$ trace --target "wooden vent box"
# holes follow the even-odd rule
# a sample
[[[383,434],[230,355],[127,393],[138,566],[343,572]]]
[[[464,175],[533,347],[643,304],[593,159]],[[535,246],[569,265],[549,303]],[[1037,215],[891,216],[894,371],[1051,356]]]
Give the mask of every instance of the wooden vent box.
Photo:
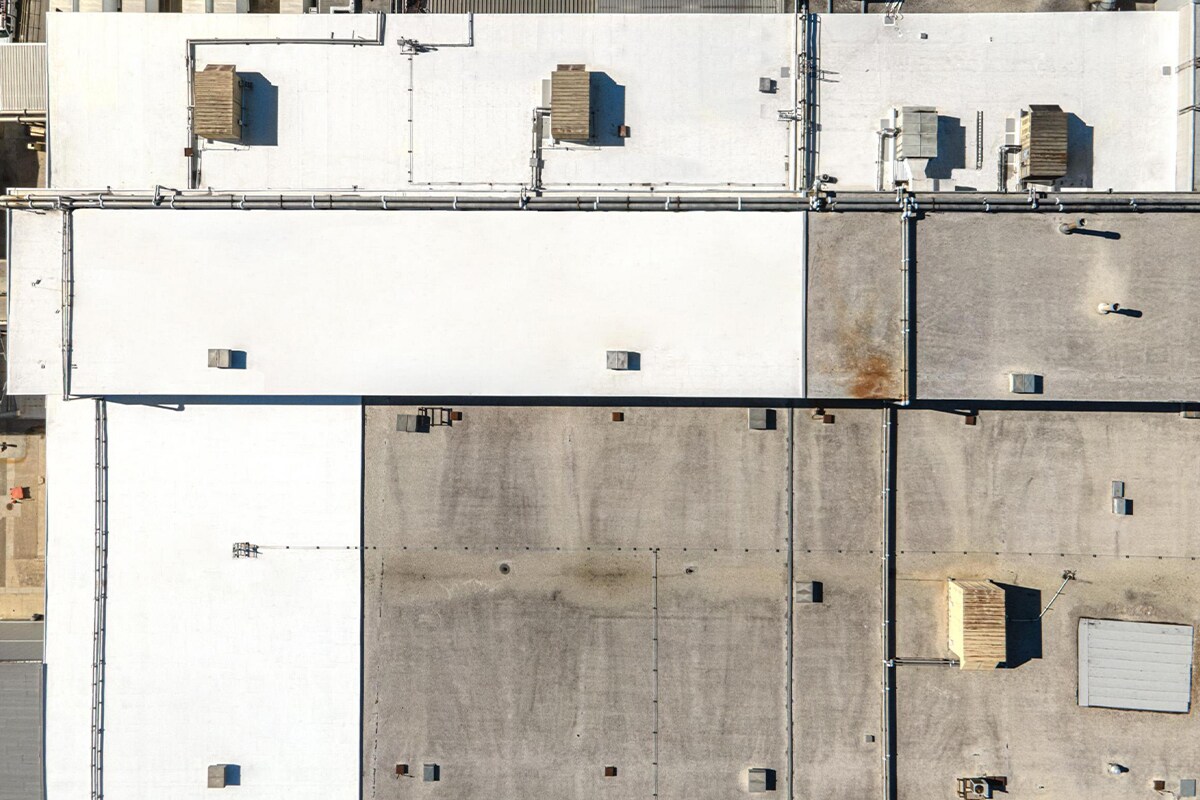
[[[194,106],[193,127],[197,136],[211,140],[231,142],[240,142],[242,138],[242,83],[233,65],[209,65],[194,75]]]
[[[1068,169],[1068,116],[1058,105],[1031,105],[1028,111],[1022,111],[1020,123],[1020,177],[1023,181],[1048,183],[1066,176]]]
[[[592,138],[592,97],[591,74],[583,65],[559,65],[551,77],[551,134],[554,139],[564,141],[587,142]]]

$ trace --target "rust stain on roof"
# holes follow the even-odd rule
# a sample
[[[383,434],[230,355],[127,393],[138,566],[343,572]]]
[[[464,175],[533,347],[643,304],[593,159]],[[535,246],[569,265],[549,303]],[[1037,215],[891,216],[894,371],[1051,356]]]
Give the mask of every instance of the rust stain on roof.
[[[889,352],[887,336],[876,332],[876,321],[878,317],[873,303],[867,303],[851,315],[848,311],[843,316],[844,321],[839,328],[839,358],[848,378],[847,389],[850,396],[860,399],[880,399],[898,397],[900,392],[900,375],[895,360],[900,351]]]
[[[849,387],[850,396],[857,398],[881,398],[892,397],[897,394],[893,389],[896,383],[896,371],[893,364],[882,354],[874,353],[852,365],[853,377]]]

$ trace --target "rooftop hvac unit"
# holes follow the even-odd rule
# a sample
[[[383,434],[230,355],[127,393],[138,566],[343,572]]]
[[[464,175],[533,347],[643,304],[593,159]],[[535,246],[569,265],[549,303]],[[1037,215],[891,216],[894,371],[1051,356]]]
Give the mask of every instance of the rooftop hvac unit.
[[[901,159],[920,158],[937,158],[937,139],[938,117],[936,110],[932,107],[904,106],[901,110],[898,123],[900,130],[897,143],[897,157]]]
[[[591,75],[582,64],[560,64],[551,76],[551,135],[555,140],[585,142],[592,139],[592,96]]]
[[[1007,778],[1002,776],[988,776],[986,777],[957,778],[958,787],[957,796],[966,800],[989,800],[994,797],[995,789],[1007,790]]]
[[[1049,183],[1066,176],[1068,169],[1068,116],[1058,105],[1031,105],[1027,111],[1022,111],[1020,122],[1020,143],[1019,174],[1022,181],[1041,183]]]
[[[232,142],[241,142],[243,132],[243,107],[242,92],[244,85],[233,65],[209,65],[194,74],[194,96],[193,127],[196,135],[209,140]]]

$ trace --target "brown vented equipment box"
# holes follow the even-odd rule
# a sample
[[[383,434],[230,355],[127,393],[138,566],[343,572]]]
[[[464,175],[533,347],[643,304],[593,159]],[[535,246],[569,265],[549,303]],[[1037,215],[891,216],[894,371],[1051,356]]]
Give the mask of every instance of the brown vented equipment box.
[[[1023,111],[1021,117],[1021,147],[1019,163],[1021,181],[1048,183],[1066,176],[1068,169],[1068,115],[1058,105],[1031,105],[1028,111]]]
[[[242,83],[233,65],[209,65],[194,75],[194,106],[193,127],[197,136],[211,140],[231,142],[240,142],[242,138]]]
[[[591,124],[592,110],[591,73],[587,71],[584,65],[560,65],[551,76],[551,135],[556,140],[582,142],[590,141],[592,135]]]

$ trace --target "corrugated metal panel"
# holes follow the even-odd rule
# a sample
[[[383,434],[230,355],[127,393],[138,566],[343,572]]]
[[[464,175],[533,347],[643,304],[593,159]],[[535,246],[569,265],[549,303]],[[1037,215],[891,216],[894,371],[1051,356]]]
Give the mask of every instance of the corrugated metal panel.
[[[952,630],[952,639],[959,643],[960,667],[964,669],[993,669],[1006,660],[1007,652],[1005,594],[1002,588],[988,581],[952,581],[950,583],[950,593],[952,625],[959,626],[958,630]]]
[[[43,654],[44,623],[39,621],[2,621],[0,625],[0,661],[41,661]]]
[[[569,141],[588,141],[591,137],[591,73],[580,67],[563,68],[561,65],[551,76],[551,134],[555,139]]]
[[[0,44],[0,113],[20,113],[24,112],[45,113],[47,108],[46,59],[46,45],[39,43]]]
[[[1068,161],[1068,116],[1060,107],[1051,105],[1036,105],[1030,107],[1029,112],[1022,114],[1021,123],[1020,178],[1034,181],[1052,181],[1067,175]]]
[[[42,797],[42,664],[0,664],[0,800],[28,800]]]
[[[527,13],[572,13],[580,14],[603,13],[633,14],[638,13],[790,13],[789,4],[784,0],[427,0],[426,12],[431,13],[462,14],[470,12],[484,14]]]
[[[1078,705],[1126,709],[1186,713],[1190,709],[1193,633],[1192,626],[1091,619],[1080,619],[1078,631],[1079,685]]]
[[[241,141],[241,94],[240,81],[233,65],[208,65],[204,70],[195,72],[194,93],[195,97],[194,120],[194,129],[197,135],[207,139],[225,141]]]

